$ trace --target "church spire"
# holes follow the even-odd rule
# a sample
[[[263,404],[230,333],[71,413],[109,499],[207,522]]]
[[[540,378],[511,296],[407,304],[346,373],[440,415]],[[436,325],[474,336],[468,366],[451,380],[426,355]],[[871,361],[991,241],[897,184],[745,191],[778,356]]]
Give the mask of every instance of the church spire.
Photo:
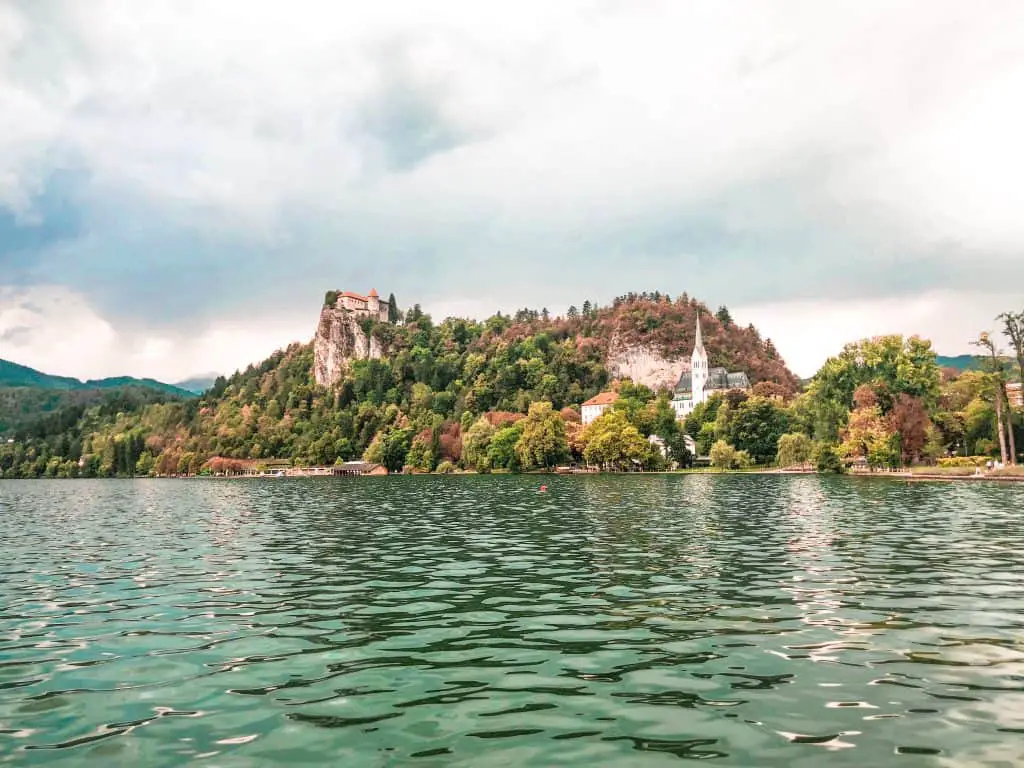
[[[703,342],[699,312],[698,311],[696,322],[696,332],[694,350],[693,355],[704,355],[705,353]]]

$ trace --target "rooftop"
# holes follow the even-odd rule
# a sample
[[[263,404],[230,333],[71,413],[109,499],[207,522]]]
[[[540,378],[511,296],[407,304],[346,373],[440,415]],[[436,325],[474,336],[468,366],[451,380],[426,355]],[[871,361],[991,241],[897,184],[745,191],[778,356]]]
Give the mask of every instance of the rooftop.
[[[582,404],[585,406],[608,405],[613,403],[617,400],[619,396],[618,392],[610,391],[600,393]]]

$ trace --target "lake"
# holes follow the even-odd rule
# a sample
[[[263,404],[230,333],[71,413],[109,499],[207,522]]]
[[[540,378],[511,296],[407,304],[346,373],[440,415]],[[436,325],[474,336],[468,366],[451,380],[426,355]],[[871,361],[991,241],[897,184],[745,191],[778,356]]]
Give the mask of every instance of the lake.
[[[689,758],[736,766],[1019,766],[1024,744],[1024,485],[771,475],[641,475],[573,477],[486,476],[255,480],[0,481],[0,754],[2,765],[425,766],[670,765]]]

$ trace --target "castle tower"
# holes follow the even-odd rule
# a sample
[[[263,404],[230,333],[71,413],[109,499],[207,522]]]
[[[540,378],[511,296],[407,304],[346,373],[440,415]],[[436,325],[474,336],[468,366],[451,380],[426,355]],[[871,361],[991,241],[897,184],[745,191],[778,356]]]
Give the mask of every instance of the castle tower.
[[[379,314],[380,305],[379,302],[379,296],[375,288],[372,288],[367,297],[368,301],[368,308],[371,313]]]
[[[704,402],[706,398],[705,389],[709,374],[708,357],[703,342],[700,320],[698,312],[696,324],[696,332],[694,349],[691,356],[691,367],[692,399],[694,404]]]

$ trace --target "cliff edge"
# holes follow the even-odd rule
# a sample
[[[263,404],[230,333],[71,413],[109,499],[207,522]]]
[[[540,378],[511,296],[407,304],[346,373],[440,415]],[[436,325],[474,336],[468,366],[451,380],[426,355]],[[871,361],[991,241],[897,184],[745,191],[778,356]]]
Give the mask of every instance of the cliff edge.
[[[316,383],[320,386],[332,386],[340,381],[352,360],[377,359],[383,357],[384,352],[379,340],[365,330],[360,320],[354,313],[337,306],[324,306],[321,312],[319,321],[313,341],[314,363],[313,370]]]

